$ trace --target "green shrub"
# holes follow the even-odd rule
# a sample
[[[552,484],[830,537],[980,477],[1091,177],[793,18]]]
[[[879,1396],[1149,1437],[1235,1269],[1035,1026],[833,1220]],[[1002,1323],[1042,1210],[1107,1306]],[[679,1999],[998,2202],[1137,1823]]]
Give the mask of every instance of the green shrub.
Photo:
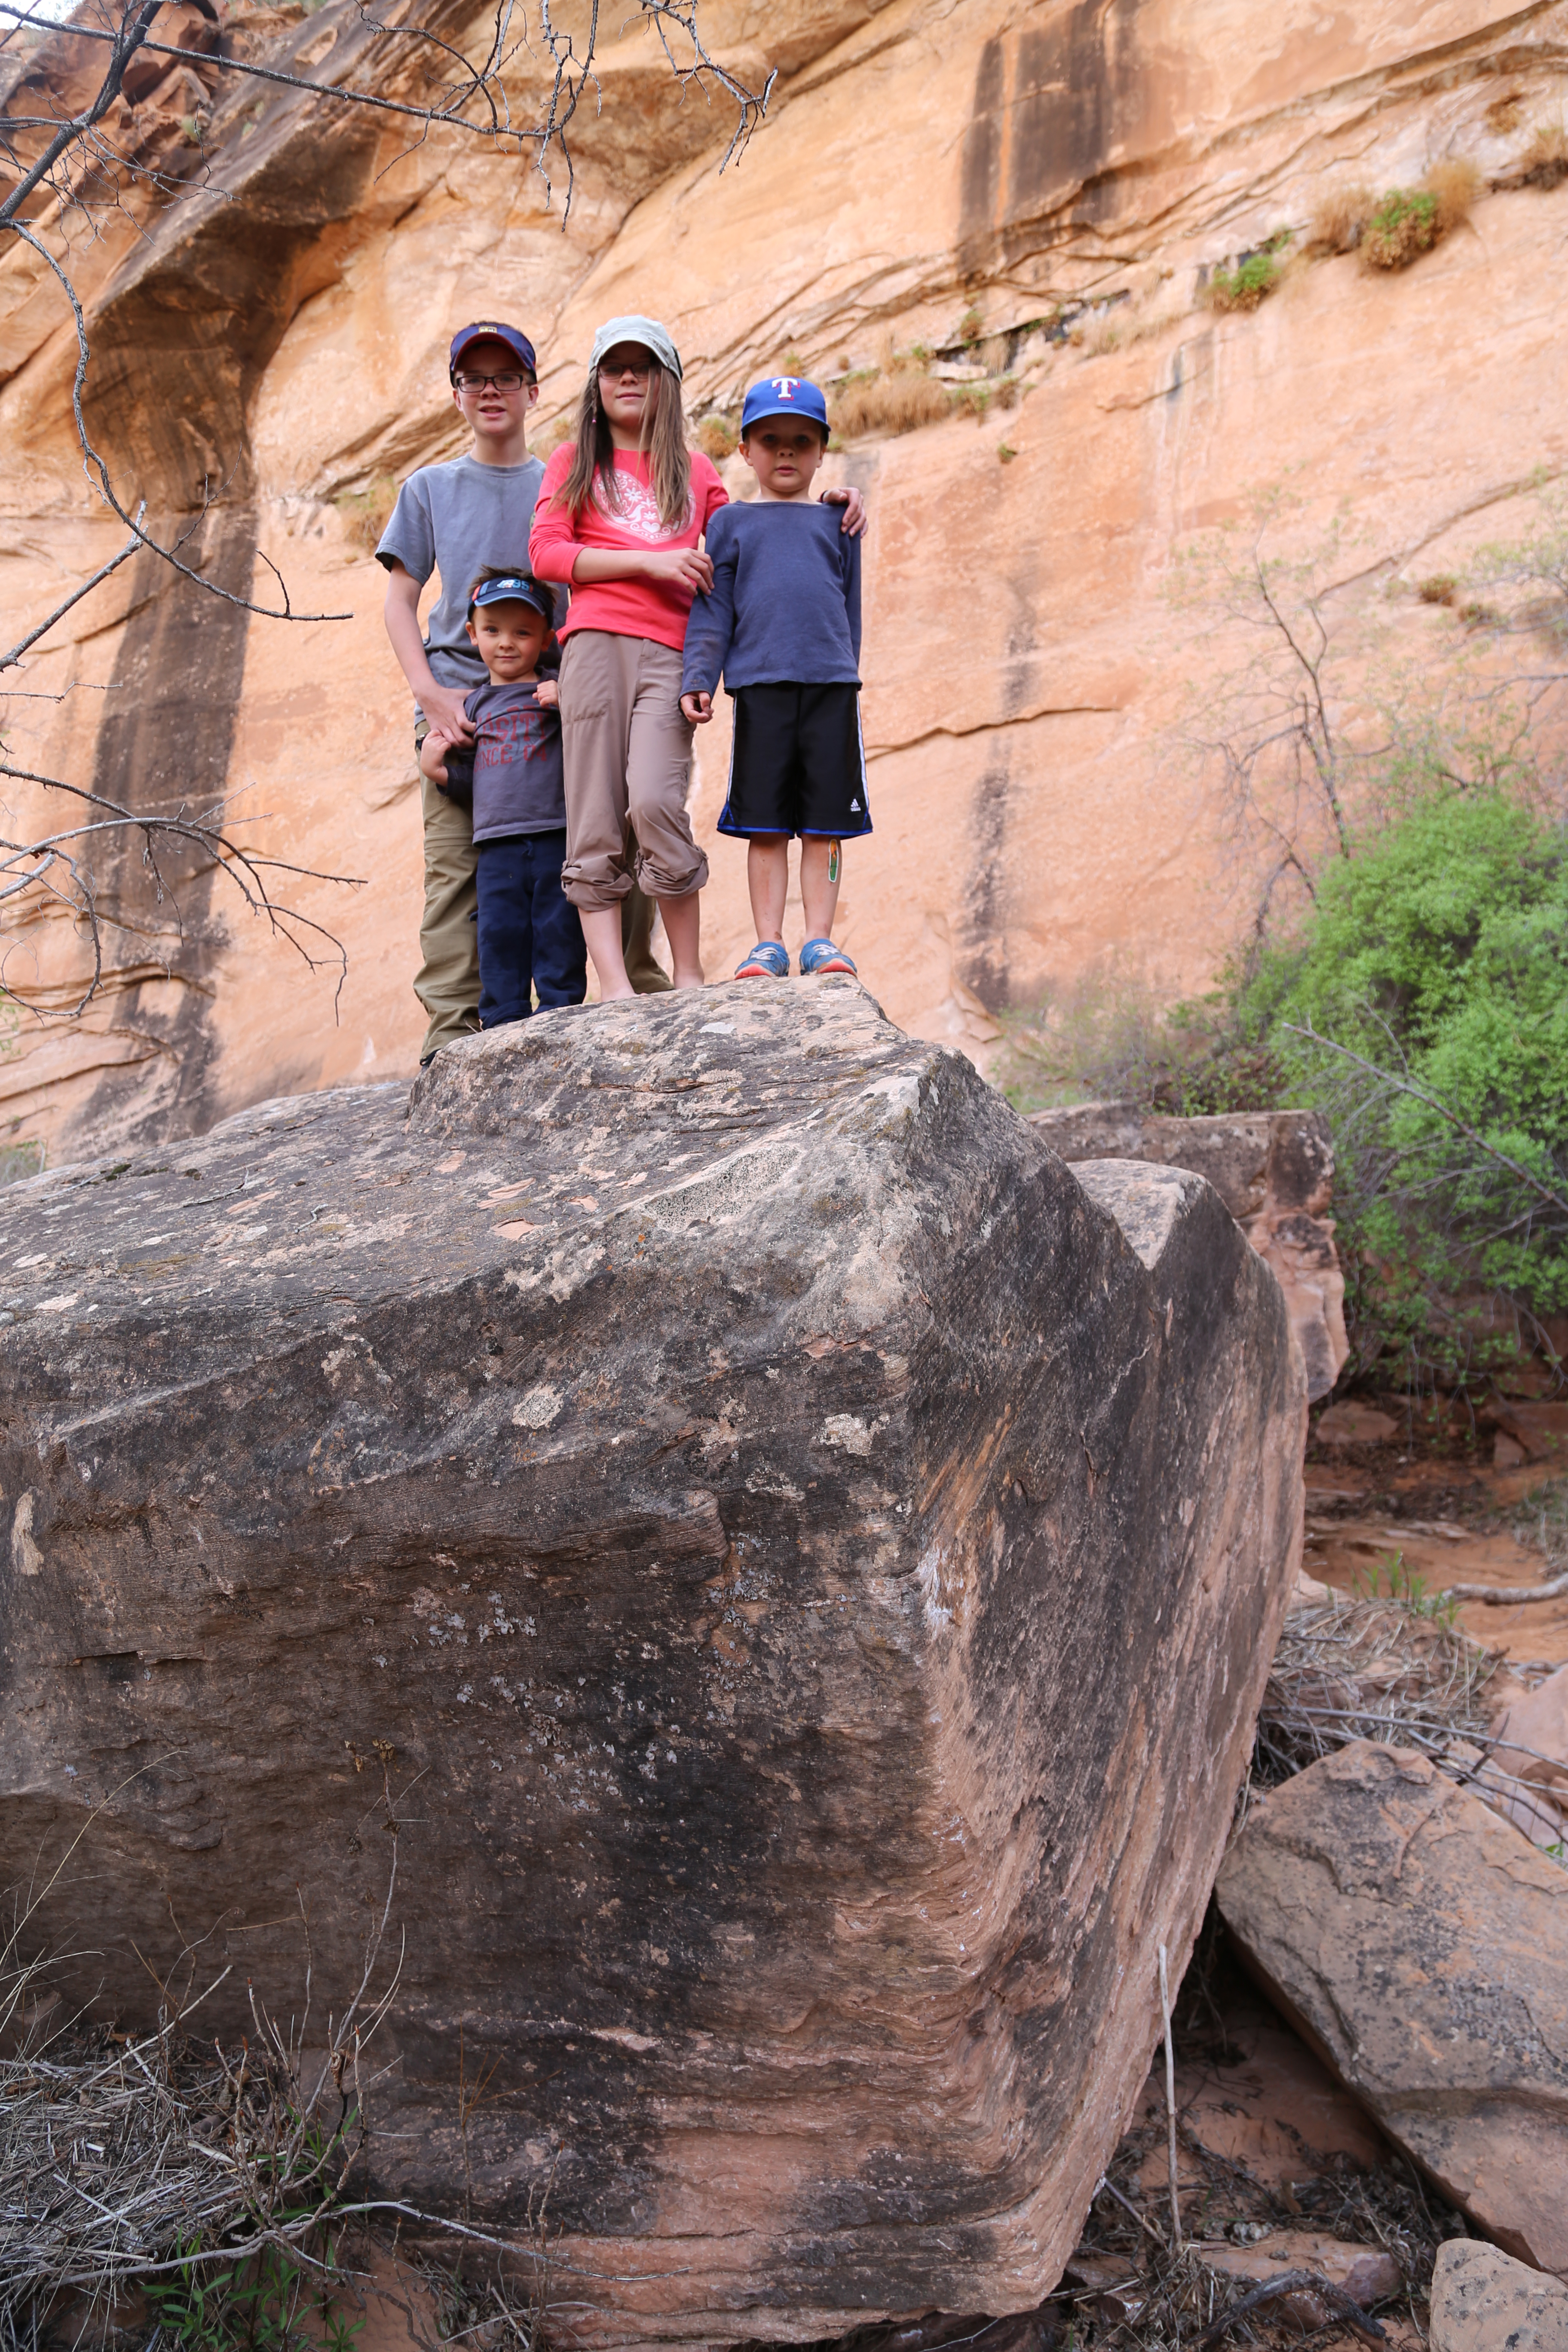
[[[1414,1350],[1456,1379],[1478,1360],[1458,1302],[1479,1287],[1541,1317],[1568,1307],[1568,826],[1499,793],[1443,791],[1421,802],[1325,874],[1298,945],[1268,950],[1236,1005],[1239,1031],[1268,1041],[1294,1097],[1321,1104],[1333,1118],[1337,1148],[1336,1207],[1351,1260],[1361,1369],[1381,1355]]]
[[[1385,270],[1404,268],[1436,244],[1439,234],[1439,205],[1436,194],[1420,189],[1390,190],[1373,209],[1361,241],[1361,253],[1367,267]]]
[[[1208,284],[1207,298],[1211,308],[1222,312],[1255,310],[1279,282],[1281,271],[1272,251],[1265,249],[1252,254],[1240,263],[1235,273],[1217,269]]]

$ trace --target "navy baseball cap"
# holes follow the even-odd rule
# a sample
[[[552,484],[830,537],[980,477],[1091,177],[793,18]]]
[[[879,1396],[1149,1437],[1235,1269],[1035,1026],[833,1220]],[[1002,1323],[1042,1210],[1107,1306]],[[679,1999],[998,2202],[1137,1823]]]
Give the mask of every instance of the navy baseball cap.
[[[817,424],[826,435],[828,425],[826,399],[818,385],[801,377],[780,374],[753,384],[745,394],[741,428],[742,436],[755,424],[772,415],[795,415]]]
[[[499,341],[515,354],[521,367],[530,374],[537,375],[536,355],[531,342],[519,329],[500,322],[489,321],[471,324],[458,332],[452,339],[449,350],[449,376],[455,375],[463,352],[471,344],[481,340]]]
[[[487,605],[503,601],[522,601],[542,615],[553,626],[554,614],[552,595],[550,588],[526,574],[501,574],[478,583],[471,598],[472,606]]]

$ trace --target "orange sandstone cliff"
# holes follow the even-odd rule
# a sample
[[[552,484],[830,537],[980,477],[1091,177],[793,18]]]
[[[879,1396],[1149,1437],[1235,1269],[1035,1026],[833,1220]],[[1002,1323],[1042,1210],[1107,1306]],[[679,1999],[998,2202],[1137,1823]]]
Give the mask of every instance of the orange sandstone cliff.
[[[1217,789],[1178,740],[1205,660],[1205,620],[1170,594],[1182,545],[1284,483],[1308,531],[1344,512],[1343,582],[1377,583],[1402,652],[1418,662],[1455,621],[1407,592],[1510,524],[1567,446],[1556,257],[1568,226],[1568,187],[1522,184],[1521,145],[1568,97],[1568,5],[1375,0],[1355,10],[1264,0],[793,0],[773,10],[702,0],[709,47],[753,85],[779,68],[765,128],[721,176],[727,107],[676,87],[647,29],[609,40],[599,109],[584,108],[569,222],[535,173],[450,129],[412,142],[402,122],[218,73],[199,53],[216,39],[315,79],[408,93],[407,67],[346,0],[316,9],[237,10],[217,33],[181,5],[159,19],[192,61],[146,60],[116,129],[186,192],[45,228],[71,256],[93,337],[86,416],[121,490],[226,586],[275,602],[277,573],[306,623],[258,618],[126,563],[30,655],[4,722],[10,763],[153,811],[226,793],[258,848],[363,887],[304,879],[290,902],[344,941],[349,971],[311,971],[209,870],[179,875],[177,929],[131,843],[102,877],[105,907],[124,916],[114,982],[76,1020],[19,1015],[0,1040],[0,1146],[36,1141],[52,1160],[200,1130],[251,1100],[412,1068],[421,854],[406,692],[385,642],[363,523],[392,477],[455,450],[444,357],[452,325],[495,311],[525,323],[542,351],[542,428],[574,397],[597,320],[633,308],[666,317],[684,352],[692,415],[728,406],[749,377],[785,360],[835,379],[919,345],[969,407],[912,432],[848,438],[832,466],[869,499],[864,714],[877,833],[848,857],[842,934],[894,1021],[986,1059],[1007,1008],[1031,1006],[1110,962],[1171,991],[1202,984],[1244,920]],[[68,411],[76,341],[57,283],[34,252],[0,255],[0,574],[9,644],[124,541],[86,484]],[[1447,157],[1475,165],[1481,191],[1468,219],[1407,272],[1370,275],[1352,254],[1296,264],[1260,310],[1219,316],[1203,299],[1213,270],[1309,220],[1335,186],[1406,183]],[[709,971],[723,974],[751,940],[741,853],[712,836],[728,748],[720,724],[700,741],[694,812],[715,868],[704,911]],[[41,907],[7,932],[7,977],[47,1010],[73,1002],[83,945],[66,917]],[[60,32],[5,58],[6,86],[79,100],[83,44]],[[59,822],[54,795],[8,783],[12,838]],[[471,49],[488,19],[455,5],[422,17]]]

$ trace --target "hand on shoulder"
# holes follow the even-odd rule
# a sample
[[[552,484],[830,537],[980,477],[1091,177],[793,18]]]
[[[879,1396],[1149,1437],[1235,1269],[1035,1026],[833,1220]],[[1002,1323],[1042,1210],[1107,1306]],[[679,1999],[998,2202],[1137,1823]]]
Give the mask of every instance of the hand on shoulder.
[[[821,502],[832,506],[842,506],[845,510],[840,528],[843,533],[858,538],[864,534],[868,520],[864,496],[858,487],[826,490],[821,495]]]

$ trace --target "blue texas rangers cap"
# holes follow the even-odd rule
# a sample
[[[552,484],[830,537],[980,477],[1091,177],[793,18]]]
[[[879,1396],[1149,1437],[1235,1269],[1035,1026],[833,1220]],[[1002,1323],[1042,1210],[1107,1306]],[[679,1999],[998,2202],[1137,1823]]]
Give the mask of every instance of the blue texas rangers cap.
[[[449,349],[449,375],[455,375],[464,351],[471,344],[481,340],[499,341],[514,353],[522,368],[531,375],[538,375],[534,346],[518,328],[494,321],[481,321],[466,326],[452,338]]]
[[[755,383],[745,394],[742,420],[742,436],[755,424],[769,416],[786,415],[795,415],[816,423],[826,435],[828,425],[826,399],[818,385],[798,376],[781,374]]]
[[[526,573],[496,575],[478,582],[470,600],[473,606],[487,605],[503,601],[522,601],[538,612],[553,625],[553,600],[551,589]]]

